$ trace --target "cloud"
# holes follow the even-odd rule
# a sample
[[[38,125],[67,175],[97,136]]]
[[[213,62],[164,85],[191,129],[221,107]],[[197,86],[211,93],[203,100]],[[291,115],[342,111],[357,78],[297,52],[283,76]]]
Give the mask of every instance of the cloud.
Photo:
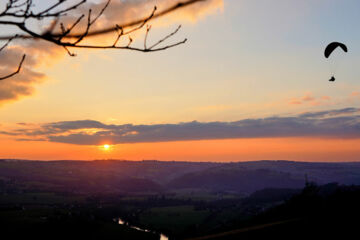
[[[35,86],[46,79],[46,74],[40,71],[40,67],[44,66],[50,66],[56,63],[65,56],[63,49],[53,44],[43,41],[19,41],[13,46],[9,46],[0,52],[0,76],[4,76],[14,71],[18,68],[19,62],[23,54],[26,54],[26,58],[21,70],[20,73],[11,78],[0,81],[0,106],[8,102],[14,101],[26,96],[32,95],[35,91]]]
[[[27,56],[27,57],[20,73],[9,79],[4,80],[0,82],[0,106],[4,103],[9,101],[13,101],[18,99],[24,96],[31,95],[34,91],[34,85],[44,80],[45,74],[35,70],[36,66],[39,61],[37,54],[31,54]],[[4,76],[10,73],[15,71],[18,67],[19,62],[23,54],[23,50],[19,47],[10,47],[0,53],[0,76]]]
[[[292,98],[289,102],[289,104],[294,105],[307,105],[316,106],[328,104],[332,97],[328,96],[315,97],[311,94],[313,93],[305,93],[305,95],[301,97],[296,98]]]
[[[330,117],[343,116],[355,114],[360,113],[360,109],[356,108],[343,108],[345,109],[333,110],[317,112],[312,112],[304,113],[298,116],[305,118],[321,118]]]
[[[16,136],[22,141],[45,141],[83,145],[97,145],[107,143],[115,144],[126,143],[158,142],[177,141],[219,139],[244,138],[311,137],[344,138],[360,138],[360,109],[356,108],[346,108],[326,111],[303,113],[295,116],[285,117],[274,117],[254,119],[247,119],[231,122],[197,122],[197,121],[172,124],[164,124],[142,125],[124,124],[120,125],[112,124],[105,124],[98,121],[90,120],[68,121],[57,122],[44,124],[37,127],[30,125],[22,125],[28,127],[0,133],[5,135]]]
[[[62,48],[53,44],[42,41],[25,41],[21,42],[16,42],[16,46],[11,46],[0,52],[0,76],[4,76],[12,72],[17,69],[21,56],[25,53],[27,57],[23,65],[22,71],[14,77],[0,82],[0,106],[6,103],[20,99],[23,97],[32,95],[35,90],[35,86],[45,80],[47,76],[39,70],[39,66],[45,64],[48,66],[55,64],[63,57],[67,56],[66,51]],[[97,23],[95,28],[101,28],[105,26],[112,26],[137,19],[141,17],[147,16],[151,13],[154,6],[157,5],[160,10],[172,5],[177,1],[169,0],[113,0]],[[223,0],[207,0],[184,8],[169,15],[174,17],[172,22],[167,20],[166,26],[175,21],[184,21],[188,20],[195,21],[209,14],[213,14],[216,9],[223,8]],[[104,6],[105,0],[102,0],[96,4],[91,2],[73,12],[72,16],[66,17],[65,22],[71,22],[83,13],[87,13],[89,8],[93,8],[96,13]],[[105,37],[94,38],[92,41],[114,41],[114,36],[111,34]]]

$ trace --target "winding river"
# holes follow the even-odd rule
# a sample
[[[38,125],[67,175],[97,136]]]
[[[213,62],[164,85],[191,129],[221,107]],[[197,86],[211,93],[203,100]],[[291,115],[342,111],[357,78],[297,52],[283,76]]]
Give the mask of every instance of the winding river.
[[[153,231],[146,229],[145,229],[131,225],[127,222],[123,220],[120,218],[117,219],[118,224],[123,225],[125,225],[133,229],[135,229],[139,231],[148,232],[155,232],[157,231]],[[159,233],[160,235],[160,240],[169,240],[168,236],[165,235],[161,233]]]

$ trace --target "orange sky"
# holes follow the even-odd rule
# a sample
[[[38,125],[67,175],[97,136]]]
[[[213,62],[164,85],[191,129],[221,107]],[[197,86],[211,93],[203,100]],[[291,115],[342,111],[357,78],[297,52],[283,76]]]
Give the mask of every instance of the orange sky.
[[[190,141],[150,143],[124,144],[113,145],[109,151],[105,151],[101,146],[86,146],[45,142],[22,142],[7,140],[1,140],[0,145],[5,147],[0,147],[0,157],[5,158],[19,158],[43,160],[50,160],[73,159],[83,160],[102,159],[117,159],[140,160],[146,159],[169,160],[194,161],[238,161],[261,160],[286,160],[309,161],[355,161],[359,160],[360,152],[360,140],[356,139],[330,139],[308,138],[258,138],[253,139],[238,139],[216,140]]]

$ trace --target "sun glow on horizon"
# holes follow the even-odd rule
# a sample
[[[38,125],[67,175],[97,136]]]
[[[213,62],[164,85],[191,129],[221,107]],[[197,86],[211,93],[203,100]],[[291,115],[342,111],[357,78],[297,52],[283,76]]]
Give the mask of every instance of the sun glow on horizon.
[[[108,144],[104,144],[103,147],[104,150],[106,151],[110,150],[110,145]]]

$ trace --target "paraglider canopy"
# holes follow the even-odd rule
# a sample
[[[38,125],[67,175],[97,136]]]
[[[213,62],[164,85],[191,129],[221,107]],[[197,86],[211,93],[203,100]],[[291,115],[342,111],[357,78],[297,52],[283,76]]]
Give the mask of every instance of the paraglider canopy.
[[[348,50],[346,45],[342,43],[338,42],[333,42],[329,44],[326,48],[324,52],[325,57],[328,58],[336,48],[340,47],[344,52],[347,52]]]

